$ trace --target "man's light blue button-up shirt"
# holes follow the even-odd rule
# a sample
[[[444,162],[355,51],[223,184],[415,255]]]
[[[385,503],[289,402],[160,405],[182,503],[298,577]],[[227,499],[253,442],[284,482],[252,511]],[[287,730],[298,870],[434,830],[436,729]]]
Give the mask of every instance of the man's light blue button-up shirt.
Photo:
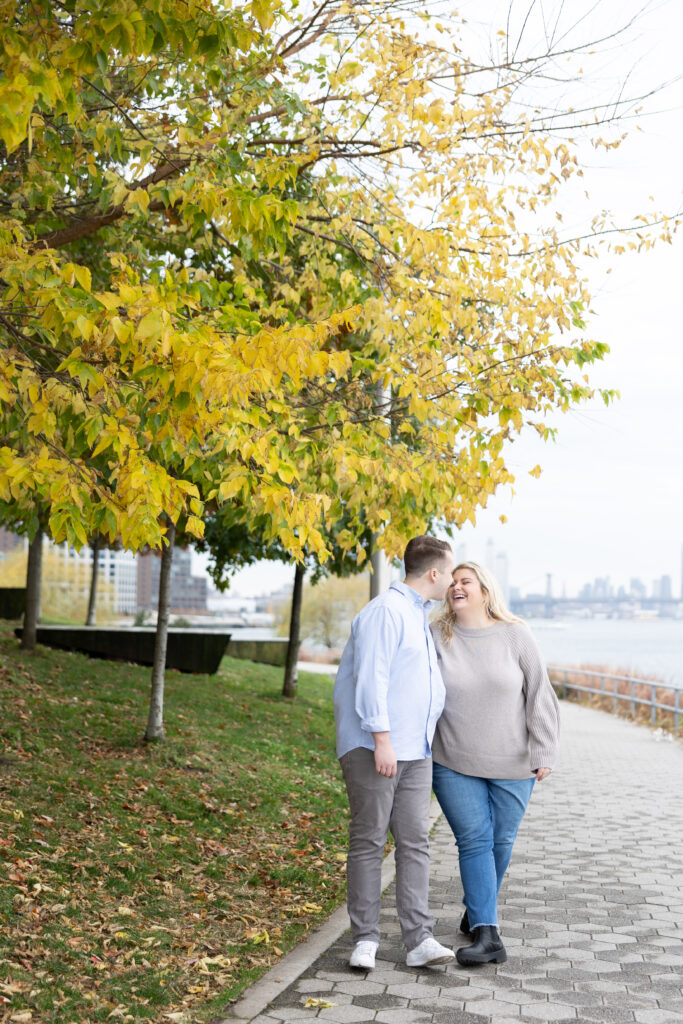
[[[334,685],[334,699],[338,758],[357,746],[374,750],[373,732],[389,732],[392,746],[398,760],[416,760],[429,757],[435,728],[444,706],[445,692],[428,620],[432,602],[425,603],[420,595],[405,583],[394,581],[389,590],[370,601],[353,620],[351,634],[343,653]]]

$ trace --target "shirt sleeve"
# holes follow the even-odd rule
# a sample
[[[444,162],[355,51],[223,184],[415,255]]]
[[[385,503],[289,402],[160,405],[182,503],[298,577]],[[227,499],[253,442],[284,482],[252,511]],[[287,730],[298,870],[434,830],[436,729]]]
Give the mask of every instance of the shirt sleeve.
[[[388,606],[381,604],[376,607],[368,607],[367,613],[361,616],[357,624],[354,648],[355,708],[360,720],[362,730],[366,732],[390,732],[390,724],[387,701],[392,661],[399,645],[401,634],[400,622]]]
[[[533,636],[526,626],[521,626],[516,633],[519,647],[519,663],[524,676],[524,690],[526,702],[526,720],[529,737],[530,768],[533,772],[542,767],[553,768],[558,754],[560,728],[559,703],[549,678],[543,657]]]

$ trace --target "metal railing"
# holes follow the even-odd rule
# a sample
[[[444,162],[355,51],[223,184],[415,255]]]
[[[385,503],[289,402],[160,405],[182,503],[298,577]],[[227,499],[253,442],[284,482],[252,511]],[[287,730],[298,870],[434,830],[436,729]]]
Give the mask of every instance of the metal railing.
[[[636,705],[650,706],[651,710],[651,722],[654,726],[657,720],[656,716],[657,710],[663,710],[673,715],[673,728],[676,735],[679,731],[680,716],[683,709],[681,705],[681,693],[683,689],[674,685],[626,676],[553,665],[549,665],[548,670],[552,682],[562,687],[562,697],[566,697],[568,689],[613,700],[613,712],[617,713],[619,701],[630,702],[631,715],[635,717]],[[600,679],[600,686],[583,686],[569,682],[569,676],[578,676]],[[657,689],[671,691],[674,695],[673,704],[657,702]],[[650,689],[649,699],[636,695],[636,686],[643,686]],[[617,685],[622,681],[630,685],[630,692],[620,693]],[[553,674],[559,674],[561,678],[553,678]],[[606,684],[607,680],[612,684],[610,689]]]

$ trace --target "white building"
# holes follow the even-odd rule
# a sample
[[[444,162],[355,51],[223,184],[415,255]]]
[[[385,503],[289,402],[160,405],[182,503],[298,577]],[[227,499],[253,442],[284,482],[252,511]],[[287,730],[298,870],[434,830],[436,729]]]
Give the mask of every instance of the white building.
[[[114,594],[114,608],[116,612],[135,614],[136,608],[137,567],[136,554],[123,550],[113,550],[105,548],[98,552],[99,581],[105,581],[112,586]],[[48,540],[54,552],[75,570],[75,584],[79,591],[86,596],[89,592],[93,552],[90,547],[84,547],[78,551],[66,544],[53,545]]]

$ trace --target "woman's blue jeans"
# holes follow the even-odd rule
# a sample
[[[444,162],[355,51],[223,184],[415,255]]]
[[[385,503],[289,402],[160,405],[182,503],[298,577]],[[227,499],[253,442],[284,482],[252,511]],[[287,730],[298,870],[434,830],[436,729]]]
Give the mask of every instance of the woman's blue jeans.
[[[464,775],[434,762],[433,767],[433,790],[455,837],[458,850],[460,871],[470,928],[486,925],[498,926],[497,896],[511,856],[512,847],[531,795],[535,779],[507,780],[482,778]]]

